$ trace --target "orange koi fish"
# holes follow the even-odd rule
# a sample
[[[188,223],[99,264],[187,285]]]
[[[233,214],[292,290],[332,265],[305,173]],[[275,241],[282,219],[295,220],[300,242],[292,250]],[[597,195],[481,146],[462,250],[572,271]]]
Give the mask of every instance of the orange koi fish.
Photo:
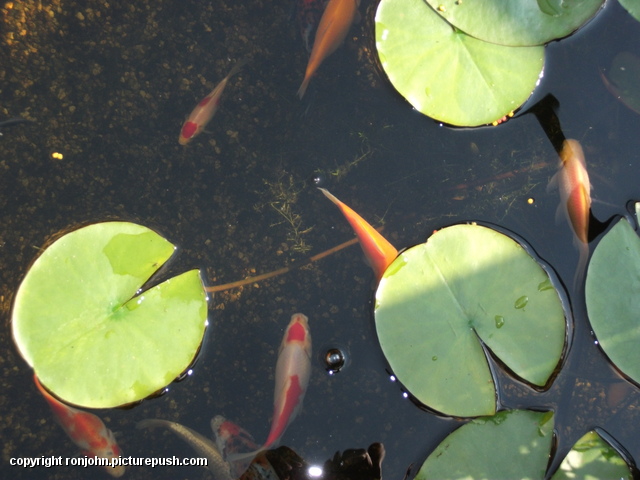
[[[242,454],[234,454],[227,456],[227,461],[233,462],[252,457],[261,451],[268,449],[277,444],[288,426],[300,411],[310,377],[312,348],[307,317],[301,313],[292,314],[291,320],[285,332],[280,348],[276,366],[274,400],[274,408],[271,429],[266,441],[259,450]]]
[[[378,280],[382,277],[383,273],[398,255],[398,250],[375,229],[353,210],[338,199],[325,189],[319,188],[325,196],[331,200],[341,211],[352,227],[356,234],[363,250]]]
[[[230,78],[238,72],[246,62],[246,60],[239,60],[224,79],[205,97],[198,103],[182,126],[178,140],[180,145],[185,145],[201,132],[216,113],[221,101],[221,97],[226,86]]]
[[[303,97],[310,81],[322,62],[330,55],[341,45],[358,13],[357,9],[361,0],[329,0],[321,19],[316,34],[303,81],[297,93],[300,99]]]
[[[216,446],[223,458],[227,458],[229,455],[238,454],[243,451],[259,451],[259,446],[248,432],[233,422],[220,415],[217,415],[211,419],[211,428],[214,434]],[[234,478],[240,478],[250,465],[251,459],[247,458],[245,462],[235,462],[231,467],[231,473]]]
[[[72,441],[79,447],[85,456],[112,459],[120,456],[121,452],[112,433],[97,416],[71,407],[54,398],[40,383],[34,374],[34,381],[38,389],[48,403],[56,419]],[[124,473],[126,468],[122,465],[105,466],[106,471],[113,477],[121,477]]]
[[[559,170],[552,178],[549,183],[550,188],[558,185],[561,201],[556,214],[557,220],[563,213],[573,229],[574,237],[574,242],[579,251],[579,262],[574,277],[574,288],[583,280],[589,254],[589,241],[588,237],[591,200],[590,192],[591,186],[588,175],[583,150],[579,142],[573,139],[564,140],[560,154],[560,160]]]

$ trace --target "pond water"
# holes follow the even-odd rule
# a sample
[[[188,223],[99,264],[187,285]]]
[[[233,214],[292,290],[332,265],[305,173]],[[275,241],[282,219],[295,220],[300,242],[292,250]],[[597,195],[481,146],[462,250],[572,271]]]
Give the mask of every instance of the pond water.
[[[0,331],[0,432],[3,442],[0,476],[16,478],[85,478],[83,468],[20,469],[9,466],[10,457],[75,456],[79,452],[53,420],[10,336],[11,301],[31,262],[51,235],[89,223],[114,219],[134,221],[157,230],[180,248],[166,275],[200,267],[207,285],[222,284],[294,264],[352,238],[353,233],[338,211],[315,187],[318,182],[378,227],[398,249],[422,243],[434,229],[462,221],[490,222],[521,236],[570,286],[578,256],[568,224],[554,222],[558,194],[545,191],[558,157],[534,114],[521,115],[497,127],[452,130],[414,111],[380,75],[373,59],[372,2],[362,2],[363,21],[352,28],[345,45],[324,63],[302,102],[295,96],[308,58],[291,15],[291,2],[162,1],[158,2],[50,1],[2,2],[0,33],[0,119],[23,116],[36,122],[7,128],[0,140],[0,301],[3,327]],[[193,456],[188,446],[168,433],[136,430],[135,423],[146,418],[162,418],[182,423],[209,437],[211,418],[219,413],[245,427],[260,443],[269,432],[277,350],[291,314],[301,311],[309,317],[314,352],[310,382],[302,411],[281,440],[311,463],[330,459],[336,451],[384,443],[383,478],[401,479],[411,464],[413,473],[438,443],[464,421],[435,415],[415,406],[391,380],[376,338],[372,314],[374,276],[356,245],[306,266],[269,280],[214,294],[210,306],[210,327],[192,376],[171,386],[167,394],[129,410],[101,412],[126,455],[140,457]],[[637,51],[640,26],[613,0],[595,19],[573,36],[548,46],[544,75],[528,106],[551,93],[559,101],[558,116],[566,138],[577,138],[584,147],[593,186],[593,215],[601,221],[626,213],[626,202],[639,197],[640,117],[619,103],[604,87],[599,74],[621,50]],[[570,291],[572,342],[562,370],[549,390],[539,393],[498,371],[502,407],[555,408],[558,455],[554,466],[586,431],[598,425],[619,442],[635,462],[640,461],[640,395],[637,387],[617,374],[593,340],[581,292]],[[244,56],[250,61],[228,84],[221,110],[203,133],[184,148],[176,140],[186,113]],[[128,470],[127,478],[211,478],[201,467],[136,467]],[[349,359],[336,376],[325,372],[323,357],[330,348],[341,348]]]

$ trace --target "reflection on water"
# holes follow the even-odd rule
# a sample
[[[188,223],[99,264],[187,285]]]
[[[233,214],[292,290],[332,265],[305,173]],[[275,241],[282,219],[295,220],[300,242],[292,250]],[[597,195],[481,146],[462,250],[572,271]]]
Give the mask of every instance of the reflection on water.
[[[29,265],[49,236],[75,225],[110,219],[133,220],[157,230],[181,248],[170,269],[200,268],[211,286],[290,266],[352,238],[348,225],[308,180],[313,177],[376,226],[384,225],[386,238],[401,249],[422,242],[434,229],[463,220],[493,222],[522,236],[569,284],[578,259],[567,225],[554,225],[557,195],[546,193],[546,184],[555,171],[558,156],[534,115],[518,116],[497,127],[466,130],[445,128],[416,113],[376,73],[371,61],[371,26],[366,20],[353,27],[344,47],[325,61],[301,103],[295,96],[308,58],[289,13],[289,3],[180,2],[28,1],[2,3],[1,11],[0,120],[20,117],[36,122],[7,127],[0,138],[0,302],[5,326],[2,330],[0,432],[4,440],[0,471],[13,478],[85,478],[82,467],[23,470],[8,466],[10,457],[76,456],[75,448],[51,419],[30,380],[30,371],[16,353],[8,328],[12,296]],[[438,417],[415,407],[388,378],[372,322],[373,274],[353,247],[268,280],[214,294],[206,342],[192,376],[132,410],[100,412],[127,456],[145,457],[194,455],[178,438],[134,429],[137,421],[152,417],[182,423],[204,434],[215,414],[234,419],[256,438],[266,438],[269,430],[277,346],[292,312],[305,311],[317,346],[343,345],[349,354],[349,368],[328,376],[324,359],[314,355],[304,408],[281,439],[311,465],[321,464],[336,452],[378,442],[385,445],[384,477],[402,478],[410,464],[418,465],[461,420]],[[532,102],[551,92],[559,101],[558,116],[567,137],[579,140],[588,158],[594,198],[593,213],[600,221],[624,212],[627,201],[637,196],[638,117],[613,99],[601,82],[599,68],[637,39],[638,26],[612,1],[598,19],[577,35],[549,46],[545,77]],[[582,295],[572,295],[575,334],[566,363],[548,392],[534,392],[497,369],[502,404],[508,407],[555,407],[559,458],[593,425],[601,426],[640,461],[637,434],[639,389],[620,378],[592,340]],[[184,148],[176,140],[185,117],[228,71],[229,62],[249,55],[253,59],[228,85],[222,106],[205,131]],[[202,467],[140,467],[127,471],[128,478],[208,478]],[[276,196],[291,185],[296,198]],[[363,2],[362,12],[376,6]]]

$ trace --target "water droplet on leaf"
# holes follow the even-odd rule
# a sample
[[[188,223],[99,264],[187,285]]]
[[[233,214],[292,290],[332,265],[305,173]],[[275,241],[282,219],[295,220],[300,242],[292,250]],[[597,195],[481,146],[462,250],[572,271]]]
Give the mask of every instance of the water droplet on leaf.
[[[524,295],[526,296],[522,296],[515,301],[514,306],[517,309],[522,309],[527,305],[529,298],[528,300],[528,296]]]

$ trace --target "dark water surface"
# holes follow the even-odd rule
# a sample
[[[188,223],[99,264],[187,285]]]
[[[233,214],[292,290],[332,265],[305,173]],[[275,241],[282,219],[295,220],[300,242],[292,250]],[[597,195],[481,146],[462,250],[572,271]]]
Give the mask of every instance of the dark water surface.
[[[578,257],[568,225],[554,223],[557,192],[546,193],[546,184],[556,169],[557,155],[534,115],[521,115],[496,128],[448,129],[415,112],[378,74],[372,60],[372,3],[362,2],[363,22],[353,28],[345,45],[324,63],[302,102],[295,95],[308,59],[292,19],[290,2],[160,1],[37,1],[4,2],[0,16],[0,120],[21,115],[37,123],[11,126],[0,139],[0,301],[3,327],[0,331],[0,476],[8,478],[84,478],[89,473],[80,468],[22,470],[9,467],[10,457],[75,456],[78,451],[58,426],[32,383],[30,370],[13,347],[9,325],[12,298],[33,259],[50,236],[84,224],[113,219],[134,221],[155,229],[180,247],[168,273],[200,267],[208,285],[221,284],[286,266],[352,238],[352,233],[336,208],[314,188],[313,177],[375,225],[384,224],[384,233],[399,249],[422,242],[435,229],[469,219],[493,223],[519,234],[570,284]],[[415,470],[435,446],[462,421],[428,414],[403,397],[398,385],[390,382],[372,323],[373,276],[358,247],[351,247],[310,266],[261,283],[216,294],[210,306],[211,327],[192,377],[171,387],[169,394],[129,410],[102,413],[127,456],[193,456],[190,448],[171,435],[134,429],[137,421],[148,417],[175,420],[209,436],[209,419],[220,413],[244,426],[261,442],[269,432],[277,349],[291,314],[300,310],[309,317],[314,350],[311,378],[303,410],[282,440],[310,462],[322,462],[339,450],[385,444],[384,479],[401,479],[412,462]],[[559,100],[558,115],[566,137],[579,139],[585,150],[596,199],[592,211],[600,221],[625,213],[626,201],[639,197],[640,119],[606,91],[599,74],[621,50],[639,54],[640,25],[611,0],[597,18],[574,36],[548,46],[545,74],[531,102],[551,93]],[[640,395],[637,387],[617,375],[592,339],[582,296],[571,294],[573,341],[563,369],[550,389],[540,394],[500,373],[502,406],[555,408],[560,459],[578,438],[595,426],[605,429],[639,462]],[[227,73],[234,61],[248,55],[250,62],[227,88],[223,106],[205,132],[186,147],[178,146],[178,132],[187,112]],[[210,478],[210,473],[199,467],[138,468],[128,469],[127,478]],[[350,363],[336,376],[326,374],[320,356],[335,345],[347,351]]]

